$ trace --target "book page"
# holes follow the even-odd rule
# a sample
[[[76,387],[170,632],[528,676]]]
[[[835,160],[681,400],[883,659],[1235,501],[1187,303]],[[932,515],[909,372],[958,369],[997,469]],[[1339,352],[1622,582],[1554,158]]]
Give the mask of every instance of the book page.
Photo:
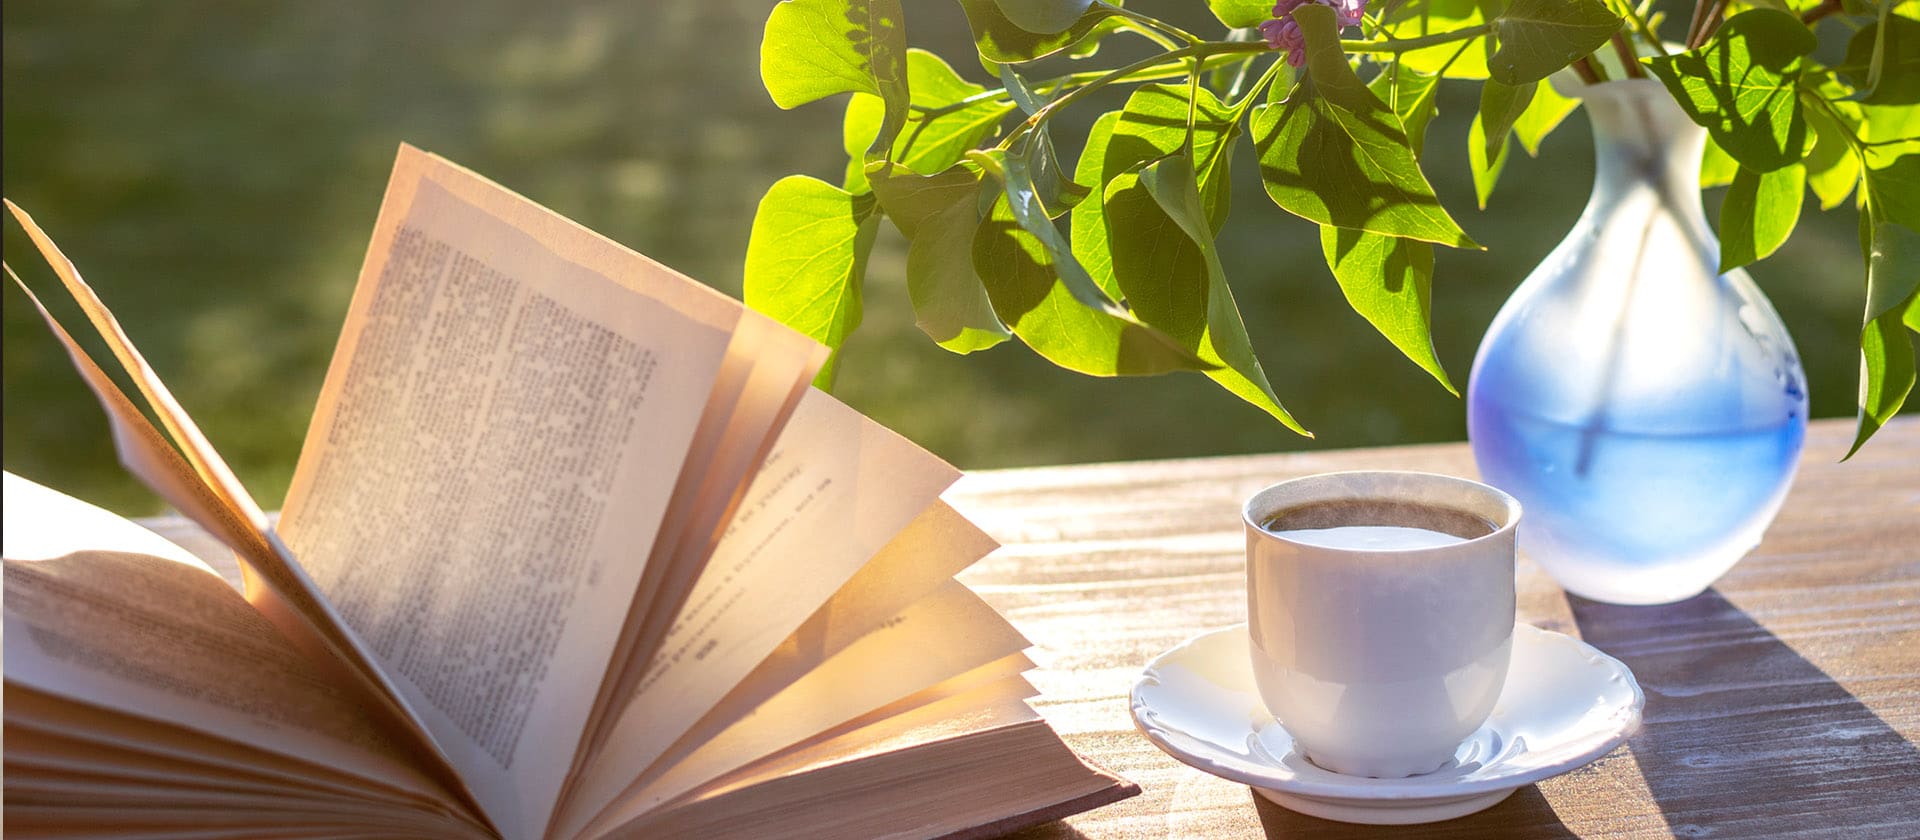
[[[741,306],[456,166],[404,147],[279,526],[289,546],[421,714],[504,835],[536,837],[546,824],[720,366]]]
[[[594,834],[625,823],[748,763],[943,681],[1015,655],[1029,644],[1002,617],[961,583],[951,582],[829,659],[682,758],[622,796],[583,832]]]
[[[956,469],[827,395],[809,387],[780,434],[654,656],[638,673],[634,692],[567,799],[554,831],[563,836],[612,800],[816,610],[930,506],[959,475]]]
[[[9,201],[5,204],[25,230],[153,410],[173,435],[162,435],[105,371],[101,369],[8,265],[4,271],[28,297],[104,409],[120,459],[133,475],[236,552],[246,599],[333,683],[351,687],[381,721],[411,742],[412,752],[433,777],[474,804],[469,790],[420,720],[323,597],[268,524],[265,516],[142,357],[106,306],[83,280],[75,266],[25,212]]]
[[[331,683],[220,578],[185,552],[104,511],[7,473],[5,484],[4,562],[4,640],[7,681],[50,694],[255,745],[378,782],[418,792],[435,790],[384,731],[373,725],[354,695]],[[136,553],[146,547],[159,554]]]
[[[469,808],[434,787],[413,790],[344,773],[297,757],[207,735],[192,728],[133,715],[40,692],[15,682],[5,685],[6,730],[9,741],[9,765],[46,755],[34,745],[74,744],[72,755],[81,767],[127,772],[137,766],[198,767],[205,773],[231,779],[249,779],[355,796],[371,802],[389,802],[481,825]]]
[[[988,681],[941,684],[851,722],[848,726],[806,744],[754,762],[709,783],[673,804],[680,805],[709,799],[780,778],[804,774],[810,770],[882,753],[906,750],[920,744],[1018,724],[1038,722],[1043,719],[1024,701],[1036,693],[1030,684],[1018,676]]]
[[[924,511],[736,685],[701,715],[698,721],[653,763],[656,771],[672,765],[858,641],[887,626],[918,601],[951,584],[953,576],[998,546],[991,538],[943,502],[937,502]],[[1025,656],[1008,657],[1026,663]]]

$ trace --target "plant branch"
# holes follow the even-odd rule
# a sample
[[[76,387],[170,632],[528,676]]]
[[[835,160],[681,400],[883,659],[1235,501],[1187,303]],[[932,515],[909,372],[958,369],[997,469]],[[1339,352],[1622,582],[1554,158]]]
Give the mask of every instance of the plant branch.
[[[1189,45],[1198,45],[1207,42],[1176,26],[1154,17],[1125,7],[1116,6],[1111,10],[1117,15],[1146,27],[1152,28],[1185,42]]]
[[[1011,132],[999,147],[1008,148],[1013,140],[1024,133],[1034,131],[1056,112],[1099,89],[1116,82],[1128,81],[1130,76],[1170,61],[1181,62],[1189,58],[1203,58],[1211,56],[1263,52],[1270,48],[1263,42],[1205,42],[1147,58],[1108,72],[1068,92],[1044,106]]]
[[[1286,65],[1282,58],[1273,62],[1262,75],[1240,100],[1232,105],[1232,121],[1237,123],[1256,98],[1271,84]]]
[[[1823,111],[1840,130],[1842,137],[1864,165],[1866,159],[1865,150],[1868,145],[1858,136],[1845,118],[1823,97],[1814,91],[1803,87],[1798,92],[1802,102],[1818,108]]]
[[[1716,33],[1723,18],[1727,0],[1707,0],[1707,12],[1701,20],[1699,28],[1687,44],[1689,49],[1696,49],[1706,42]]]
[[[1706,16],[1706,8],[1712,0],[1696,0],[1693,13],[1689,23],[1684,43],[1690,50],[1694,45],[1696,36]]]
[[[1630,0],[1622,0],[1621,7],[1625,17],[1631,23],[1638,34],[1649,43],[1658,55],[1663,56],[1668,55],[1665,47],[1648,21],[1644,12],[1640,9],[1635,8]]]
[[[1343,40],[1339,42],[1346,53],[1390,53],[1409,52],[1437,45],[1475,38],[1492,31],[1493,23],[1484,23],[1475,26],[1407,39],[1363,40]]]
[[[910,105],[910,109],[919,114],[921,119],[930,121],[980,103],[1005,100],[1008,94],[1003,86],[982,91],[943,106],[933,107]],[[1161,81],[1186,77],[1190,65],[1183,61],[1166,61],[1170,53],[1158,57],[1159,64],[1146,67],[1127,76],[1113,81],[1123,83]],[[1068,74],[1034,82],[1033,88],[1052,91],[1072,88],[1090,83],[1109,75],[1108,71],[1095,70]],[[1240,60],[1239,55],[1206,55],[1202,60],[1202,70],[1209,70]],[[1242,42],[1243,47],[1258,46],[1261,51],[1266,49],[1264,42]]]
[[[1573,62],[1570,66],[1582,79],[1587,85],[1598,84],[1606,80],[1598,68],[1585,56]]]
[[[1824,0],[1821,4],[1802,13],[1801,18],[1802,22],[1810,25],[1828,16],[1843,11],[1843,5],[1842,0]]]
[[[1616,54],[1622,62],[1624,73],[1630,78],[1645,78],[1645,74],[1638,62],[1634,51],[1623,34],[1617,31],[1611,37],[1611,42]]]
[[[1170,50],[1178,48],[1179,44],[1172,38],[1155,28],[1133,20],[1123,20],[1120,28],[1137,34],[1151,41],[1163,49]]]

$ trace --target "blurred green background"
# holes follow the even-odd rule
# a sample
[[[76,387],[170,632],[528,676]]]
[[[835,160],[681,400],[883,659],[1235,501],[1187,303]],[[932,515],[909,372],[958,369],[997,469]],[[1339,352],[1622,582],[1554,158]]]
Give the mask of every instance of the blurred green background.
[[[122,2],[11,2],[4,5],[4,188],[61,243],[263,504],[277,507],[287,484],[399,142],[408,141],[458,161],[592,228],[737,296],[752,213],[763,191],[781,175],[802,171],[837,183],[843,167],[838,101],[780,112],[759,86],[757,47],[770,0],[677,0],[545,3],[474,0],[394,3]],[[903,282],[904,241],[886,224],[868,272],[866,322],[848,345],[837,392],[844,400],[965,468],[1278,451],[1465,439],[1464,405],[1402,357],[1346,305],[1321,258],[1315,227],[1279,211],[1262,192],[1248,142],[1240,143],[1232,216],[1219,245],[1241,309],[1278,395],[1318,437],[1303,440],[1197,375],[1099,381],[1055,369],[1015,342],[966,358],[942,352],[915,329]],[[1476,211],[1464,155],[1478,86],[1450,82],[1429,135],[1427,173],[1453,214],[1488,252],[1439,251],[1433,305],[1440,358],[1463,389],[1477,342],[1503,300],[1573,223],[1587,197],[1593,171],[1585,117],[1577,111],[1534,159],[1513,158],[1487,211]],[[4,313],[4,467],[127,513],[153,513],[158,503],[118,469],[101,413],[18,289],[6,290]],[[1810,204],[1791,243],[1751,271],[1794,333],[1809,375],[1815,417],[1852,415],[1862,283],[1852,208],[1821,214]],[[945,55],[965,76],[983,82],[956,2],[907,0],[909,42]],[[44,292],[59,292],[17,226],[6,224],[5,259]],[[1218,37],[1203,3],[1138,0],[1130,5]],[[1071,150],[1099,111],[1120,104],[1124,92],[1056,119],[1055,139]],[[1107,67],[1144,51],[1118,39],[1093,60]]]

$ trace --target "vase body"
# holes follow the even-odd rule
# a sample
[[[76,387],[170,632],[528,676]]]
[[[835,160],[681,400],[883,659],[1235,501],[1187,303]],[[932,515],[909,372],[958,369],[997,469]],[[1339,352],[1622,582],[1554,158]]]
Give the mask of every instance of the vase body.
[[[1742,270],[1718,273],[1719,246],[1702,213],[1698,179],[1705,132],[1686,118],[1657,81],[1614,81],[1567,92],[1584,98],[1595,136],[1596,174],[1591,200],[1571,232],[1522,283],[1499,312],[1479,348],[1468,387],[1469,438],[1482,477],[1522,501],[1521,548],[1571,593],[1611,603],[1648,604],[1681,600],[1701,592],[1755,546],[1782,503],[1796,467],[1807,423],[1806,383],[1794,346],[1772,306]]]

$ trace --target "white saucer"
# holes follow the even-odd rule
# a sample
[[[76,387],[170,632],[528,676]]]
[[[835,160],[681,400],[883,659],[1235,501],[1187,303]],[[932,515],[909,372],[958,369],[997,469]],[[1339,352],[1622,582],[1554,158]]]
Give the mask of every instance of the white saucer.
[[[1137,726],[1155,745],[1189,766],[1251,786],[1268,799],[1297,812],[1338,821],[1369,824],[1413,824],[1466,816],[1497,804],[1518,788],[1586,765],[1623,743],[1638,725],[1645,698],[1627,666],[1577,639],[1522,624],[1515,627],[1512,663],[1500,698],[1487,722],[1459,747],[1454,759],[1434,772],[1396,780],[1342,775],[1311,764],[1295,746],[1292,737],[1266,710],[1252,678],[1245,624],[1199,635],[1153,660],[1131,692],[1131,711]]]

